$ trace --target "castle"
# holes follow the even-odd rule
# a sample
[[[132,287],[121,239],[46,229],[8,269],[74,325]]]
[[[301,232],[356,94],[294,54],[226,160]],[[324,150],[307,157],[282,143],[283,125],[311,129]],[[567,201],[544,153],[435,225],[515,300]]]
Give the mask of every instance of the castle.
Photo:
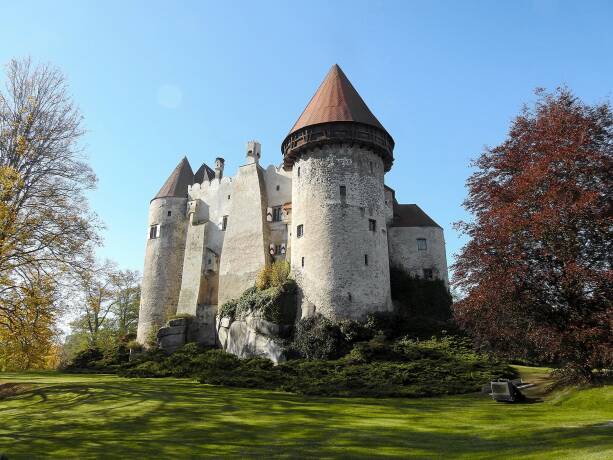
[[[246,160],[234,177],[224,176],[224,158],[216,158],[213,169],[204,164],[194,173],[186,157],[182,160],[150,203],[148,229],[137,338],[143,344],[174,314],[195,316],[199,325],[197,341],[207,344],[218,343],[215,321],[217,307],[253,285],[257,271],[278,258],[287,260],[298,286],[298,317],[319,313],[333,320],[358,319],[370,312],[391,310],[390,265],[400,266],[415,276],[448,281],[443,229],[415,204],[398,204],[393,189],[384,184],[384,174],[392,168],[394,140],[371,112],[338,65],[334,65],[281,145],[283,160],[282,166],[260,167],[261,145],[253,140],[247,143]]]

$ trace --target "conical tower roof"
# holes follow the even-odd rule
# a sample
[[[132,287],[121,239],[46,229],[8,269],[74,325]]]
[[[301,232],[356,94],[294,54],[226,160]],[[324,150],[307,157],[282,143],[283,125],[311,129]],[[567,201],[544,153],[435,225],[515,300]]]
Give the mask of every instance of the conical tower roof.
[[[185,156],[171,174],[155,197],[154,199],[166,197],[180,197],[184,198],[188,196],[188,187],[194,183],[194,174],[188,160]]]
[[[384,130],[384,128],[368,107],[364,101],[338,65],[334,64],[299,118],[290,131],[290,134],[304,127],[321,123],[336,122],[357,122],[373,126]]]
[[[283,142],[281,149],[284,156],[284,165],[286,169],[291,169],[293,164],[301,153],[311,148],[319,147],[325,144],[337,144],[341,143],[356,144],[371,149],[383,159],[386,172],[390,169],[393,162],[393,154],[394,142],[392,138],[366,104],[339,66],[335,63],[332,67]]]

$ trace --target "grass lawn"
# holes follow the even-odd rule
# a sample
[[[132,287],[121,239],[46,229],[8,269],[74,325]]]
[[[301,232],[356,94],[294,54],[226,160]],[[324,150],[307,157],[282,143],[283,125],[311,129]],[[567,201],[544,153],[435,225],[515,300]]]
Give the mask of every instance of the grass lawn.
[[[482,394],[416,399],[386,399],[302,397],[284,393],[208,386],[185,379],[126,379],[111,375],[73,375],[57,373],[0,373],[0,449],[9,459],[49,457],[58,458],[198,458],[206,457],[373,458],[395,457],[426,458],[544,458],[613,459],[613,387],[605,387],[559,392],[533,404],[497,404]],[[543,377],[543,369],[519,368],[533,379]]]

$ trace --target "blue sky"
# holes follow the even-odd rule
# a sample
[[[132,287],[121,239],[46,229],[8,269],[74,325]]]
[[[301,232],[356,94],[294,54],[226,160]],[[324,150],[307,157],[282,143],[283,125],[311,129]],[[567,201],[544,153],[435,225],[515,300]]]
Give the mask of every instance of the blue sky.
[[[453,222],[467,217],[461,206],[470,162],[485,146],[500,143],[523,103],[532,101],[534,87],[554,88],[564,83],[586,102],[599,102],[611,97],[613,75],[613,2],[536,0],[518,1],[312,1],[305,2],[239,1],[50,1],[0,2],[0,63],[23,56],[58,65],[69,79],[71,91],[84,116],[88,133],[83,140],[91,163],[99,178],[98,189],[91,194],[91,205],[107,225],[100,254],[115,260],[123,267],[142,270],[148,203],[184,154],[195,168],[204,161],[211,165],[217,155],[226,158],[226,172],[232,175],[243,161],[245,141],[256,139],[262,143],[262,163],[281,163],[280,144],[332,64],[338,63],[396,142],[394,168],[385,178],[401,203],[417,203],[445,228],[449,258],[460,249],[462,242],[451,227]]]

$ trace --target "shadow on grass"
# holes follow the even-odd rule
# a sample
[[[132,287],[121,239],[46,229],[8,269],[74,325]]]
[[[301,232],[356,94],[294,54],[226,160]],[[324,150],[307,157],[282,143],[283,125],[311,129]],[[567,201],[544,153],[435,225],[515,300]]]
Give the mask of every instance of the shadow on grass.
[[[534,423],[526,428],[521,425],[530,421],[530,415],[521,412],[544,406],[521,407],[501,405],[477,396],[430,398],[418,400],[302,397],[289,394],[257,390],[245,390],[201,385],[188,380],[168,379],[122,379],[106,376],[93,376],[70,383],[68,378],[61,378],[55,383],[46,383],[45,376],[39,379],[43,386],[0,402],[3,422],[0,426],[0,452],[6,452],[11,459],[41,456],[95,458],[129,457],[144,454],[172,458],[215,457],[287,457],[291,458],[417,456],[454,456],[458,455],[512,457],[559,451],[588,449],[597,450],[610,446],[611,432],[605,428],[593,426],[550,427],[545,423]],[[540,412],[534,412],[533,417],[541,418]]]

